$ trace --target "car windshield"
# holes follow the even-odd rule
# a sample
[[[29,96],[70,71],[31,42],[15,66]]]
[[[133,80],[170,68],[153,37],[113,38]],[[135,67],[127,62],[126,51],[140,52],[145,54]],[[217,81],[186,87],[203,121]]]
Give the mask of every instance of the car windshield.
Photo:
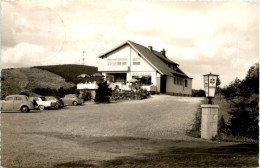
[[[46,101],[48,100],[44,97],[41,97],[42,101]]]

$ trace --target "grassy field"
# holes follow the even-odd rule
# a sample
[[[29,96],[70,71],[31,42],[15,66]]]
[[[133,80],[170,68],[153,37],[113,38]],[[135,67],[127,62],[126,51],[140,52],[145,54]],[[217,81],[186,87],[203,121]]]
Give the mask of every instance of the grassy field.
[[[57,89],[61,87],[66,88],[74,87],[76,83],[81,82],[83,79],[76,77],[79,75],[84,73],[90,75],[97,72],[97,67],[94,67],[82,65],[73,65],[67,64],[69,65],[60,65],[42,66],[27,68],[16,68],[2,69],[1,76],[1,96],[5,95],[18,94],[24,92],[28,94],[33,95],[32,90],[36,88],[46,88]]]
[[[43,69],[58,75],[62,77],[68,81],[75,83],[78,83],[83,81],[79,78],[76,77],[81,74],[86,74],[91,75],[95,73],[97,73],[97,67],[82,65],[78,65],[68,64],[66,65],[62,65],[44,66],[38,66],[34,68],[36,68]]]
[[[1,79],[2,77],[1,86],[1,91],[2,95],[20,94],[21,92],[25,92],[31,94],[31,90],[37,88],[50,88],[57,89],[61,87],[68,88],[75,86],[75,84],[70,82],[66,82],[64,78],[48,71],[35,68],[13,68],[11,69],[4,69],[2,70]]]

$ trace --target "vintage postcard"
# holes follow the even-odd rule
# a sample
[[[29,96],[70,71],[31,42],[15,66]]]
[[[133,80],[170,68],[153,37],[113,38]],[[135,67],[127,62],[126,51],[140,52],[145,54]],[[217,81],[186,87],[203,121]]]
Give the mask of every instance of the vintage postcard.
[[[1,4],[1,152],[1,167],[157,167],[258,167],[259,139],[259,22],[259,1],[204,1],[194,0],[190,1],[128,0],[2,0]]]

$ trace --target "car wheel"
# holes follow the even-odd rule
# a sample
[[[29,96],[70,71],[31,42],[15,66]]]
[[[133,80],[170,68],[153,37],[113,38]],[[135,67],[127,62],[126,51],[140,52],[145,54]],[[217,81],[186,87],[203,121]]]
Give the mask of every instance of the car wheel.
[[[29,112],[30,111],[28,107],[26,106],[22,106],[21,108],[21,112]]]
[[[78,104],[75,100],[73,103],[74,106],[78,105]]]
[[[54,108],[57,110],[59,108],[59,104],[57,102]]]
[[[41,104],[38,108],[40,109],[38,110],[44,110],[44,106],[42,105]]]

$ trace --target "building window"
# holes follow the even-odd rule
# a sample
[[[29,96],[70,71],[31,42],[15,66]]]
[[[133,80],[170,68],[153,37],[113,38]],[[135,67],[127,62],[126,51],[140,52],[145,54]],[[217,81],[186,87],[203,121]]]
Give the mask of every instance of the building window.
[[[120,66],[122,65],[122,59],[120,58],[118,58],[116,62],[117,64],[115,65]]]
[[[185,87],[187,87],[187,80],[184,80],[180,78],[174,77],[173,78],[173,83],[176,85],[181,85],[185,84]]]
[[[123,66],[127,65],[127,58],[112,58],[107,60],[107,65],[110,66]]]
[[[140,58],[133,58],[133,65],[140,65]]]
[[[122,58],[122,64],[123,66],[127,65],[127,58]]]
[[[188,82],[186,78],[185,81],[185,87],[188,87]]]

